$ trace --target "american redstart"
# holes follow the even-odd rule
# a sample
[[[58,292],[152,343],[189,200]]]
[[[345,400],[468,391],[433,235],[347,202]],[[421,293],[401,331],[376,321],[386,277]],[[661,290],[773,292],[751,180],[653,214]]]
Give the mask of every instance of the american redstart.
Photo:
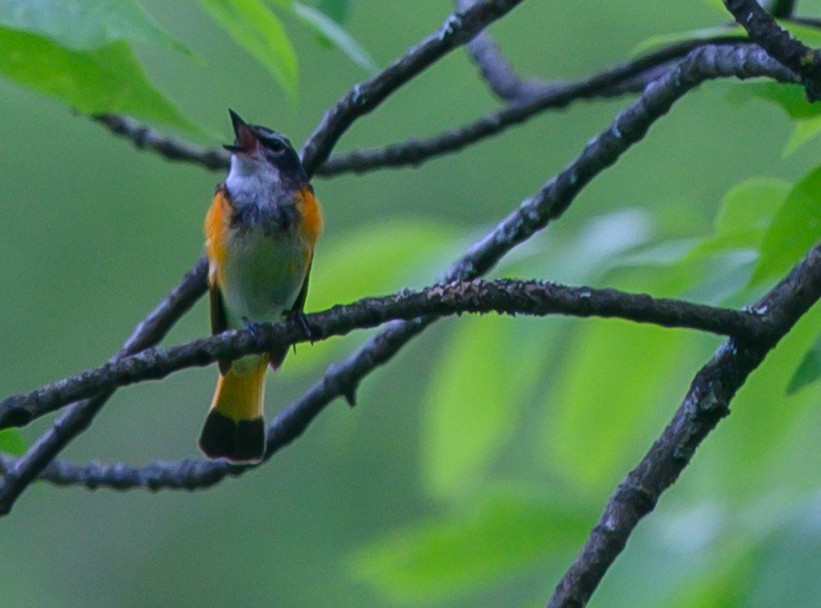
[[[300,317],[304,308],[315,245],[322,230],[322,213],[299,157],[289,140],[279,133],[261,126],[247,124],[234,110],[229,110],[235,134],[234,144],[223,146],[232,153],[228,177],[217,185],[214,198],[205,220],[206,252],[209,263],[210,316],[212,333],[217,334],[227,329],[253,328],[254,323],[276,321],[284,317]],[[278,369],[289,350],[283,347],[261,355],[249,355],[234,361],[219,361],[219,377],[214,397],[200,437],[200,449],[211,458],[223,457],[234,462],[259,462],[265,454],[264,385],[267,366]]]

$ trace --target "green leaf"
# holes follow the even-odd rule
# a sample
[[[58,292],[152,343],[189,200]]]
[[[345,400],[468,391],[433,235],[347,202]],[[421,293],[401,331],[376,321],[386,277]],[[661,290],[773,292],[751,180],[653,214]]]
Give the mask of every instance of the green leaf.
[[[354,573],[393,601],[402,602],[428,602],[474,592],[515,574],[527,566],[557,556],[564,557],[587,533],[596,515],[570,505],[528,492],[501,492],[492,490],[467,512],[457,512],[453,517],[421,523],[396,532],[358,552],[351,561]]]
[[[140,118],[174,126],[201,135],[201,130],[183,116],[175,105],[152,86],[127,43],[120,41],[86,52],[72,51],[40,36],[0,27],[0,48],[13,49],[13,52],[0,53],[0,72],[15,81],[61,101],[86,114],[109,113],[125,113]]]
[[[27,446],[19,431],[15,429],[6,429],[1,431],[0,432],[0,452],[16,455],[22,455],[26,450]]]
[[[291,6],[293,14],[348,56],[351,61],[371,74],[378,70],[378,66],[367,52],[352,36],[333,20],[320,11],[299,2],[293,2]]]
[[[347,19],[349,12],[350,3],[349,0],[319,0],[318,5],[318,9],[339,24],[343,24]]]
[[[791,378],[786,391],[790,395],[796,393],[802,389],[818,380],[821,375],[821,338],[819,338],[807,352]]]
[[[523,403],[532,391],[550,341],[551,325],[544,319],[512,318],[485,315],[467,317],[460,320],[438,355],[425,399],[422,438],[422,460],[423,474],[430,491],[437,495],[451,495],[474,489],[482,479],[485,470],[513,432]]]
[[[773,178],[757,177],[746,180],[735,186],[723,197],[714,222],[714,234],[699,241],[686,255],[686,259],[702,259],[727,251],[748,249],[757,251],[760,247],[769,226],[774,216],[784,203],[793,184]]]
[[[722,199],[715,219],[713,232],[702,238],[663,242],[616,259],[621,266],[620,272],[622,276],[631,268],[635,272],[655,266],[663,267],[662,271],[652,271],[657,284],[655,293],[671,296],[686,294],[687,298],[709,303],[726,304],[746,290],[765,234],[774,215],[783,204],[792,187],[788,181],[760,177],[747,180],[735,186]],[[649,279],[646,270],[642,274],[641,284],[627,289],[643,289]]]
[[[538,235],[512,252],[501,261],[496,271],[498,276],[527,278],[538,277],[549,277],[554,281],[572,284],[591,284],[600,280],[602,276],[638,247],[645,245],[652,236],[653,230],[649,215],[644,209],[628,208],[615,212],[597,216],[584,223],[584,228],[571,238],[563,238],[559,233]]]
[[[661,398],[669,395],[673,386],[679,386],[682,394],[686,391],[688,378],[692,372],[684,363],[692,352],[694,336],[661,328],[622,321],[590,319],[578,327],[572,339],[568,341],[568,352],[555,379],[555,388],[546,397],[547,411],[545,453],[550,469],[583,491],[601,492],[608,489],[636,460],[669,413],[659,407]]]
[[[408,286],[407,276],[422,267],[428,284],[433,282],[436,273],[441,272],[439,255],[443,246],[448,246],[459,234],[451,225],[431,221],[408,219],[390,219],[336,235],[321,243],[316,264],[312,271],[309,301],[313,310],[319,310],[367,296],[382,293],[387,294]]]
[[[751,284],[758,284],[786,273],[821,237],[821,167],[818,167],[796,184],[773,219],[763,239],[760,258],[751,279]]]
[[[116,41],[124,40],[174,48],[189,53],[182,44],[175,40],[157,24],[139,3],[134,0],[39,0],[35,2],[28,0],[3,0],[0,4],[0,24],[9,28],[40,35],[72,50],[85,51],[101,47]]]
[[[725,38],[729,36],[735,36],[741,39],[746,38],[746,31],[739,25],[719,25],[699,29],[652,36],[642,41],[632,49],[631,55],[641,55],[670,45],[687,41],[707,41],[719,38]]]
[[[789,21],[778,20],[778,23],[804,44],[811,47],[816,47],[821,46],[821,29],[815,26]]]
[[[818,104],[807,102],[803,86],[769,82],[746,82],[729,88],[728,99],[733,103],[743,103],[753,99],[757,99],[774,103],[785,111],[795,124],[795,128],[785,147],[784,156],[788,156],[792,154],[815,137],[821,132],[821,109]]]
[[[796,123],[795,129],[788,140],[783,152],[783,157],[788,157],[794,153],[817,136],[821,130],[821,116],[814,116],[814,117],[795,121]]]
[[[746,103],[751,100],[762,100],[774,103],[784,110],[792,119],[800,119],[818,116],[821,109],[817,105],[807,101],[803,87],[796,84],[788,84],[772,82],[742,82],[729,88],[727,95],[729,101],[736,104]]]
[[[632,54],[637,55],[642,54],[681,42],[690,41],[708,41],[721,38],[734,37],[741,40],[749,38],[743,27],[734,23],[729,23],[703,28],[666,34],[654,35],[642,41],[633,49]],[[809,46],[819,46],[821,42],[821,31],[817,28],[802,24],[778,20],[779,24]],[[721,0],[703,0],[723,13],[729,18],[730,16]]]
[[[783,203],[791,187],[790,183],[784,180],[766,177],[756,177],[744,181],[736,185],[723,197],[714,222],[716,233],[720,235],[736,234],[750,230],[764,230],[769,224],[774,214]]]
[[[799,363],[821,334],[821,308],[815,307],[800,319],[794,328],[784,337],[756,371],[748,379],[732,403],[732,423],[719,426],[720,441],[705,447],[710,455],[710,475],[722,482],[722,495],[737,501],[743,505],[766,493],[767,483],[775,478],[782,480],[781,488],[788,497],[791,488],[802,490],[807,486],[794,480],[802,475],[803,471],[792,472],[797,462],[783,469],[782,454],[793,447],[789,441],[808,412],[818,411],[818,386],[787,395],[787,391]],[[805,473],[811,477],[812,471]]]
[[[296,53],[279,18],[271,11],[263,0],[200,0],[201,4],[216,22],[231,36],[233,40],[244,48],[272,74],[291,98],[295,101],[297,93],[298,61]]]

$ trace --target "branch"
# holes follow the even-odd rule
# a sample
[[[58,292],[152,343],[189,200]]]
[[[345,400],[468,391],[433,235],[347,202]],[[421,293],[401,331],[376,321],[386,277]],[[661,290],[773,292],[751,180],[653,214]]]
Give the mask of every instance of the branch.
[[[407,291],[381,298],[366,298],[354,303],[307,315],[305,319],[311,329],[310,337],[299,322],[284,322],[255,326],[252,330],[230,331],[211,338],[196,340],[168,349],[156,348],[143,350],[136,354],[117,358],[99,367],[62,379],[30,393],[12,396],[0,402],[0,429],[13,425],[20,426],[77,400],[149,379],[160,379],[185,368],[208,365],[217,360],[234,360],[246,355],[268,352],[309,340],[345,335],[356,329],[372,328],[390,321],[409,320],[428,315],[441,317],[464,313],[497,313],[542,316],[557,314],[585,317],[591,316],[612,317],[664,326],[699,329],[721,335],[730,335],[753,339],[764,330],[755,314],[666,299],[655,299],[648,295],[589,288],[572,288],[549,283],[506,280],[487,282],[477,280],[433,287],[417,292]]]
[[[386,97],[454,49],[467,42],[490,23],[502,17],[523,0],[486,0],[463,11],[452,14],[440,28],[371,80],[357,85],[328,112],[305,144],[302,152],[303,162],[310,176],[324,162],[340,137],[356,119],[376,108]],[[103,114],[93,118],[114,132],[131,140],[137,148],[157,152],[168,160],[192,162],[211,170],[225,170],[228,166],[229,156],[222,149],[209,149],[167,136],[133,118],[121,115]]]
[[[595,97],[606,97],[623,94],[628,91],[643,90],[649,81],[659,77],[659,68],[699,47],[708,46],[703,40],[694,40],[675,44],[632,61],[617,65],[579,81],[563,84],[557,83],[525,102],[510,106],[489,114],[472,123],[423,140],[412,140],[378,149],[356,151],[348,154],[331,157],[317,171],[317,175],[330,176],[346,172],[362,173],[384,167],[415,166],[442,155],[456,151],[525,121],[544,110],[562,108],[577,100]],[[736,36],[714,41],[713,46],[733,43],[736,48],[742,43]],[[789,81],[794,82],[796,77],[789,75]]]
[[[229,156],[223,149],[209,149],[174,138],[168,136],[128,116],[108,114],[92,116],[98,122],[104,125],[116,134],[130,139],[137,148],[143,150],[148,150],[158,153],[166,159],[174,161],[182,161],[199,164],[210,170],[226,170],[229,165]]]
[[[628,538],[640,520],[654,508],[661,494],[674,483],[701,443],[723,417],[728,416],[730,402],[747,378],[798,320],[821,296],[821,244],[819,244],[772,290],[755,307],[764,317],[770,331],[757,340],[730,339],[696,375],[686,396],[670,423],[638,465],[620,484],[609,500],[602,515],[590,535],[584,547],[557,587],[547,608],[580,608],[585,606],[609,567],[624,548]]]
[[[391,93],[459,44],[464,43],[489,23],[505,14],[522,0],[490,0],[462,14],[453,14],[438,32],[424,41],[372,80],[356,86],[328,113],[309,141],[302,161],[310,170],[323,162],[338,139],[357,118],[372,110]],[[70,441],[88,427],[110,395],[100,395],[95,400],[77,405],[43,434],[22,458],[18,460],[0,483],[0,515],[8,513],[17,498],[50,459],[54,458]],[[127,119],[112,116],[99,119],[111,128],[122,127],[124,135],[135,136],[135,143],[154,139],[156,143],[152,149],[168,154],[175,158],[196,161],[208,166],[210,153],[161,137],[157,140],[153,131],[142,131],[125,127],[135,125]],[[205,290],[204,265],[202,259],[175,289],[173,293],[199,293],[193,299],[197,299]],[[141,341],[141,335],[132,335],[131,339],[135,344]],[[173,324],[179,316],[169,317],[169,324]]]
[[[467,46],[468,51],[474,62],[479,68],[483,77],[496,95],[505,101],[518,103],[543,95],[555,86],[540,80],[525,80],[518,76],[512,66],[500,52],[487,32],[480,32]],[[456,0],[455,4],[458,10],[465,10],[477,2],[474,0]]]
[[[486,0],[472,6],[462,13],[458,12],[450,16],[437,32],[428,37],[376,77],[355,87],[332,108],[326,113],[323,119],[302,149],[303,162],[309,175],[314,173],[326,160],[341,135],[355,119],[371,111],[399,86],[403,85],[450,51],[467,42],[488,25],[517,6],[523,0]]]
[[[332,157],[316,169],[316,174],[327,177],[347,172],[361,173],[382,167],[416,166],[430,159],[456,151],[525,121],[541,111],[563,108],[575,101],[597,97],[612,97],[631,92],[640,92],[651,81],[659,77],[659,70],[671,61],[682,57],[694,49],[707,44],[737,44],[744,41],[735,35],[709,41],[697,40],[679,42],[632,61],[612,67],[585,79],[572,83],[558,83],[537,87],[524,84],[517,104],[490,114],[464,126],[424,140],[412,140],[380,149],[359,151]],[[155,152],[172,161],[183,161],[199,164],[210,170],[225,170],[228,166],[228,155],[222,150],[201,147],[166,135],[130,117],[119,115],[98,115],[93,118],[108,128],[114,133],[130,139],[138,149]]]
[[[743,78],[763,75],[788,80],[791,74],[759,49],[741,46],[737,48],[706,47],[692,52],[688,58],[655,83],[634,103],[620,114],[610,128],[591,141],[580,156],[532,198],[526,200],[483,239],[474,244],[462,258],[454,264],[445,276],[443,282],[472,278],[487,271],[503,255],[563,212],[583,187],[641,138],[653,122],[666,113],[674,101],[705,79],[732,76]],[[436,318],[426,317],[388,326],[345,360],[329,368],[323,377],[297,401],[279,413],[268,429],[267,458],[298,437],[324,408],[338,396],[344,396],[352,403],[357,384],[368,374],[387,361]],[[142,469],[130,469],[121,465],[110,467],[99,465],[89,483],[102,484],[110,482],[117,487],[144,487],[155,490],[167,487],[192,489],[211,485],[230,475],[235,476],[245,471],[243,467],[231,467],[223,462],[186,460],[178,463],[155,462]],[[48,469],[56,482],[60,479],[59,473],[72,465],[55,464]]]
[[[735,19],[747,32],[752,40],[764,49],[773,57],[800,77],[809,101],[815,101],[821,98],[821,59],[815,51],[795,38],[786,30],[780,27],[769,13],[755,0],[724,0],[725,7],[733,14]]]
[[[7,514],[18,497],[25,489],[73,438],[85,430],[110,397],[114,391],[108,390],[82,402],[75,403],[44,432],[22,457],[3,466],[4,475],[0,483],[0,515]],[[193,305],[206,290],[206,263],[202,258],[174,290],[156,306],[154,310],[139,324],[114,359],[132,354],[157,343],[163,338],[177,319]]]

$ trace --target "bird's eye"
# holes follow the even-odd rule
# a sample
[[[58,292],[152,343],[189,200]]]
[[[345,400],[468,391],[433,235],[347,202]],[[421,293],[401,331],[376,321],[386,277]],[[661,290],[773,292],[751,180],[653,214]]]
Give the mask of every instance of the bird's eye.
[[[273,152],[278,154],[284,151],[285,147],[283,143],[277,140],[269,140],[266,147],[267,147]]]

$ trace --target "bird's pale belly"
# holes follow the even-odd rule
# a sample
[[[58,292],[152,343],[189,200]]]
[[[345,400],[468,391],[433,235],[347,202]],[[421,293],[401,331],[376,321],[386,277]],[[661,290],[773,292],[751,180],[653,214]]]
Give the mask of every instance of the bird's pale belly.
[[[308,267],[310,252],[308,247],[296,236],[288,232],[278,235],[264,234],[261,229],[253,228],[229,235],[227,246],[227,254],[220,270],[220,283],[225,304],[228,326],[237,329],[243,328],[247,321],[262,322],[280,320],[283,313],[291,309],[299,293]]]

